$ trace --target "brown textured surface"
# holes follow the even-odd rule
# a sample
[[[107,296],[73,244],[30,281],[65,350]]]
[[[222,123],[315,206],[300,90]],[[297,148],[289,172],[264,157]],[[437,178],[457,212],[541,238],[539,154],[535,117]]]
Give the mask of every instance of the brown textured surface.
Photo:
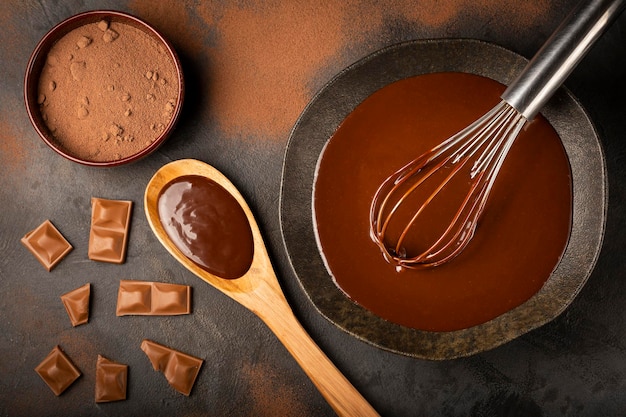
[[[62,149],[80,159],[105,162],[127,158],[139,152],[156,140],[170,122],[179,95],[175,64],[165,49],[146,33],[130,25],[108,18],[96,23],[87,23],[72,30],[58,39],[47,53],[38,81],[38,96],[39,110],[49,130]]]
[[[290,129],[309,100],[337,72],[375,50],[401,41],[430,38],[475,38],[496,43],[530,58],[576,0],[542,0],[537,2],[483,1],[330,1],[316,8],[311,2],[239,2],[118,0],[46,2],[9,0],[0,3],[0,170],[2,174],[0,232],[0,317],[0,415],[65,416],[169,415],[196,416],[331,416],[335,414],[279,342],[253,316],[189,274],[157,243],[143,216],[134,216],[125,264],[119,265],[89,261],[87,254],[92,196],[140,202],[146,182],[159,167],[173,159],[192,157],[214,164],[238,186],[255,213],[285,292],[298,318],[327,354],[383,416],[436,416],[501,415],[514,410],[526,416],[590,415],[619,415],[626,408],[625,387],[626,323],[623,316],[625,227],[626,172],[624,166],[626,121],[622,114],[626,65],[624,15],[571,76],[568,85],[589,112],[599,132],[607,155],[611,193],[606,240],[596,271],[568,310],[553,322],[495,350],[463,359],[433,363],[382,351],[345,334],[321,317],[305,296],[291,270],[280,235],[278,203],[284,149]],[[54,154],[35,134],[25,113],[22,95],[24,69],[37,42],[53,25],[77,12],[105,8],[133,13],[154,25],[173,43],[182,61],[188,88],[183,112],[173,135],[155,154],[130,165],[103,171],[77,165]],[[178,282],[193,286],[194,314],[174,317],[114,317],[119,279]],[[177,394],[152,369],[139,347],[142,339],[151,338],[206,359],[190,397]],[[76,248],[48,274],[19,243],[21,236],[48,217]],[[98,405],[94,404],[95,366],[98,353],[130,366],[128,400]],[[85,374],[57,399],[33,370],[57,343]],[[84,284],[87,279],[92,283],[93,309],[88,323],[72,329],[58,296]]]
[[[50,148],[70,160],[89,166],[109,167],[122,165],[138,160],[156,150],[170,135],[180,115],[184,96],[184,79],[180,62],[171,44],[156,30],[142,20],[126,13],[109,10],[91,10],[68,17],[50,28],[36,45],[29,59],[24,80],[25,102],[29,118],[38,134]],[[137,54],[133,48],[142,46],[142,40],[121,35],[113,28],[120,24],[132,29],[135,34],[148,35],[150,44],[156,43],[159,56],[167,55],[166,62],[172,71],[160,72],[164,76],[158,79],[159,69],[152,63],[142,63],[142,59],[128,59]],[[99,39],[82,36],[75,42],[73,53],[68,54],[63,45],[74,29],[82,32],[88,23],[108,25]],[[95,62],[87,51],[98,51],[103,46],[117,45],[120,50],[105,52],[112,54],[111,61]],[[139,139],[142,131],[149,131],[149,138]],[[125,71],[136,64],[143,69]],[[131,87],[141,83],[141,92]],[[69,74],[63,69],[69,60]],[[96,36],[101,33],[101,29],[95,26]],[[149,53],[141,52],[142,58],[149,57]],[[72,114],[79,119],[73,124]],[[104,82],[104,87],[93,86]],[[45,92],[38,88],[43,83]],[[74,98],[63,101],[69,95]],[[120,123],[119,116],[125,121]]]

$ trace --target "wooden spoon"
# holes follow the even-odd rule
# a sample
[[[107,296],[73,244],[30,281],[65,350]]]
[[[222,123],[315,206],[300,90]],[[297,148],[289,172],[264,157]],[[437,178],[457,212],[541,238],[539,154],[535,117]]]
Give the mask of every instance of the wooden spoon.
[[[378,416],[378,414],[320,349],[302,327],[294,315],[281,289],[270,261],[258,226],[246,202],[235,186],[220,172],[212,166],[196,160],[187,159],[173,162],[161,167],[152,178],[147,186],[144,199],[144,205],[148,221],[157,238],[176,259],[197,276],[221,291],[256,314],[274,333],[296,360],[337,414],[343,416]],[[245,212],[252,231],[254,247],[254,256],[249,270],[238,279],[224,279],[210,273],[200,267],[181,252],[169,238],[160,220],[157,203],[162,190],[173,180],[188,175],[202,176],[220,185],[234,197]]]

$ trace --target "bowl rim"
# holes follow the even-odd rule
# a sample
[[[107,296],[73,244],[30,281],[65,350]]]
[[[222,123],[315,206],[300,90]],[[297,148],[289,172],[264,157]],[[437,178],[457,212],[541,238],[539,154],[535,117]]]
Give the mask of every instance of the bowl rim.
[[[376,90],[400,79],[421,74],[447,71],[466,72],[489,77],[507,86],[529,61],[512,51],[488,42],[470,39],[432,39],[403,42],[377,51],[343,70],[321,89],[305,108],[293,128],[285,150],[279,204],[281,232],[290,265],[301,287],[318,312],[336,326],[351,335],[379,348],[408,356],[434,360],[444,360],[468,356],[495,348],[547,323],[561,314],[571,303],[589,278],[598,259],[604,236],[608,202],[608,183],[605,157],[595,128],[579,101],[562,86],[541,111],[560,136],[572,168],[572,229],[568,243],[559,263],[542,288],[525,303],[485,323],[465,329],[447,332],[431,332],[405,327],[385,320],[355,303],[336,286],[324,263],[315,239],[315,227],[312,212],[313,188],[317,163],[325,145],[341,122],[359,104]]]
[[[69,160],[82,165],[97,167],[113,167],[127,164],[138,160],[152,153],[163,144],[173,131],[180,117],[184,101],[185,91],[185,85],[182,65],[177,53],[170,41],[166,38],[155,28],[145,21],[131,14],[113,10],[92,10],[73,15],[61,21],[48,30],[35,47],[29,58],[24,77],[24,88],[23,93],[26,110],[31,124],[44,143],[58,154]],[[170,120],[160,135],[149,145],[143,148],[138,152],[118,160],[108,161],[93,161],[80,158],[65,150],[54,141],[45,124],[39,115],[39,106],[37,102],[37,89],[40,73],[48,53],[56,41],[71,31],[86,24],[98,22],[106,17],[132,26],[146,33],[163,46],[174,63],[179,94]]]

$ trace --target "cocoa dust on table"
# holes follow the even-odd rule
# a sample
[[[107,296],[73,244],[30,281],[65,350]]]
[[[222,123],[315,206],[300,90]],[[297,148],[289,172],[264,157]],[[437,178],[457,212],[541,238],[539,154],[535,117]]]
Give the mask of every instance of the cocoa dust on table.
[[[189,0],[164,0],[157,2],[131,0],[128,5],[133,12],[148,19],[166,34],[182,52],[200,63],[207,82],[200,94],[209,100],[205,108],[225,135],[260,140],[284,140],[307,103],[331,76],[353,62],[378,49],[406,39],[397,37],[397,33],[390,29],[397,23],[412,28],[418,38],[467,37],[475,19],[483,26],[488,24],[490,33],[515,32],[522,38],[547,18],[557,0],[540,0],[533,2],[523,2],[452,0],[426,0],[418,3],[408,0],[374,2],[347,0],[327,0],[322,5],[304,0],[283,1],[279,0],[235,2],[200,2]]]
[[[172,118],[179,94],[175,63],[164,47],[146,33],[127,24],[103,20],[97,23],[90,23],[73,30],[61,38],[50,50],[40,76],[38,96],[42,117],[51,133],[60,146],[70,154],[81,159],[98,162],[119,160],[136,154],[156,140],[164,131]]]

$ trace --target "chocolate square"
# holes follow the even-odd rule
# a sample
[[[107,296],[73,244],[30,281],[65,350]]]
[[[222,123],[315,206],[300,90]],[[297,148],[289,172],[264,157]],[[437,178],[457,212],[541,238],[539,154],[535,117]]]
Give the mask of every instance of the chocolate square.
[[[152,341],[145,339],[141,343],[141,348],[146,354],[150,360],[154,369],[163,373],[170,386],[185,396],[189,396],[198,374],[203,363],[203,360]]]
[[[62,295],[61,299],[67,312],[71,322],[74,327],[88,322],[89,315],[90,285],[89,283]]]
[[[108,359],[98,354],[96,366],[96,374],[95,399],[96,403],[118,401],[126,399],[127,383],[128,365],[122,364]]]
[[[92,200],[92,212],[88,254],[89,259],[99,261],[120,264],[124,262],[126,253],[132,206],[132,201],[114,200],[110,200],[94,197]]]
[[[118,296],[116,311],[116,316],[133,315],[179,315],[190,314],[191,310],[191,287],[186,285],[143,281],[121,280],[119,285]]]
[[[137,281],[121,280],[119,285],[116,312],[116,316],[131,315],[149,315],[151,310],[151,292],[152,288],[150,284],[142,281]]]
[[[189,314],[191,310],[191,287],[186,285],[163,283],[154,282],[152,285],[152,303],[151,313],[154,315],[172,315]]]
[[[42,224],[32,231],[28,233],[21,239],[21,243],[28,249],[45,268],[50,271],[73,249],[72,245],[68,242],[49,220],[45,220]]]
[[[54,393],[57,396],[61,395],[82,373],[77,368],[71,361],[67,355],[57,345],[35,369],[35,370]]]

